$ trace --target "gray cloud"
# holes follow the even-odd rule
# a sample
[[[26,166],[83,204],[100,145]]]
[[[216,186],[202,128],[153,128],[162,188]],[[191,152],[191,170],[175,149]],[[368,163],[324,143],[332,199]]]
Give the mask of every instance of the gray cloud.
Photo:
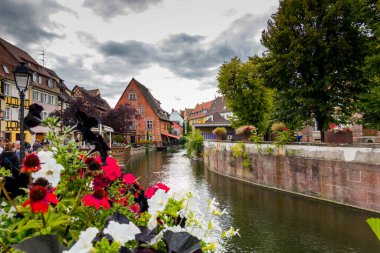
[[[73,11],[61,5],[55,1],[49,0],[21,1],[9,0],[0,0],[0,8],[1,12],[0,19],[1,26],[0,27],[0,34],[7,34],[17,41],[17,45],[25,48],[30,46],[30,44],[38,44],[44,41],[50,41],[57,38],[63,38],[64,35],[57,33],[56,30],[63,26],[50,20],[50,15],[54,14],[61,11],[64,11],[72,13],[76,15]]]
[[[105,0],[107,1],[101,0],[86,0],[83,4],[83,6],[89,8],[93,10],[93,12],[107,20],[120,15],[127,15],[132,12],[136,12],[138,13],[142,12],[146,10],[151,6],[162,2],[162,0]]]
[[[58,56],[54,57],[56,61],[54,68],[58,74],[64,78],[67,85],[71,88],[78,84],[90,89],[102,87],[101,94],[109,99],[120,95],[124,90],[131,77],[138,75],[141,71],[153,66],[159,66],[169,70],[178,77],[198,80],[203,83],[198,89],[216,88],[217,84],[216,78],[220,64],[236,56],[244,60],[248,57],[260,52],[264,49],[255,38],[260,34],[265,25],[269,15],[256,17],[250,14],[246,14],[235,21],[212,41],[206,41],[204,36],[184,34],[184,33],[171,35],[155,44],[151,44],[132,40],[121,42],[112,41],[100,42],[86,32],[78,32],[77,35],[80,41],[99,51],[104,59],[93,64],[91,69],[85,68],[84,59],[91,56],[78,55],[69,59]],[[108,81],[107,76],[113,78],[110,80],[123,80],[115,82]]]
[[[253,55],[259,53],[264,49],[256,38],[261,32],[266,25],[269,15],[255,16],[251,14],[246,14],[236,20],[214,40],[210,42],[205,42],[205,37],[197,35],[191,35],[183,33],[171,35],[155,44],[150,44],[131,40],[122,42],[108,41],[103,43],[99,43],[98,50],[105,57],[107,64],[101,63],[97,63],[93,66],[95,70],[103,74],[124,75],[135,75],[145,68],[156,65],[169,69],[174,74],[183,78],[200,80],[204,79],[208,87],[211,86],[210,81],[205,79],[211,78],[216,76],[220,65],[224,62],[236,56],[244,60]],[[216,82],[212,81],[215,88]]]
[[[235,9],[229,9],[223,12],[223,16],[227,17],[231,17],[237,14],[239,12]]]

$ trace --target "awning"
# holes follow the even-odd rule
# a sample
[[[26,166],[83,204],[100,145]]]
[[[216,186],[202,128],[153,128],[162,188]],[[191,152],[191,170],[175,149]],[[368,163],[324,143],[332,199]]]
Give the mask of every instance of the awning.
[[[161,133],[161,134],[166,136],[169,137],[177,139],[180,139],[180,136],[172,135],[174,134]]]

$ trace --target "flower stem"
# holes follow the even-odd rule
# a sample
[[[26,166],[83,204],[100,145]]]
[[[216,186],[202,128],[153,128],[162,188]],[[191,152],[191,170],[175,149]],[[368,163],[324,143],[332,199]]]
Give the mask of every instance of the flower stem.
[[[46,221],[43,213],[41,211],[41,216],[43,227],[44,228],[46,228]]]
[[[6,198],[15,208],[18,213],[20,213],[18,209],[16,204],[15,203],[10,197],[6,189],[3,184],[3,177],[1,177],[0,180],[0,187],[2,191],[3,191]]]

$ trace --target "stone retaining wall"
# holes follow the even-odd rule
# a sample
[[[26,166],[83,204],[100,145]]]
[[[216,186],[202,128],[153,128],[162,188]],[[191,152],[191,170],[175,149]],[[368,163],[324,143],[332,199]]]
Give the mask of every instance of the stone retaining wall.
[[[258,146],[251,143],[245,145],[247,152],[247,157],[233,157],[232,148],[237,143],[206,141],[204,145],[204,160],[209,169],[225,175],[260,185],[337,203],[356,207],[380,213],[380,148],[354,147],[332,147],[297,145],[288,145],[278,149],[270,144],[262,144]]]

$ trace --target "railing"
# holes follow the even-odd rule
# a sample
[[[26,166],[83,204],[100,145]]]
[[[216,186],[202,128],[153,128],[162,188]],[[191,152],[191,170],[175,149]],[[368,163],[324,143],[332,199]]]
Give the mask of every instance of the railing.
[[[6,104],[10,105],[14,107],[19,107],[21,103],[19,98],[15,97],[5,97],[5,100]],[[26,99],[24,102],[25,108],[29,108],[29,100]]]

